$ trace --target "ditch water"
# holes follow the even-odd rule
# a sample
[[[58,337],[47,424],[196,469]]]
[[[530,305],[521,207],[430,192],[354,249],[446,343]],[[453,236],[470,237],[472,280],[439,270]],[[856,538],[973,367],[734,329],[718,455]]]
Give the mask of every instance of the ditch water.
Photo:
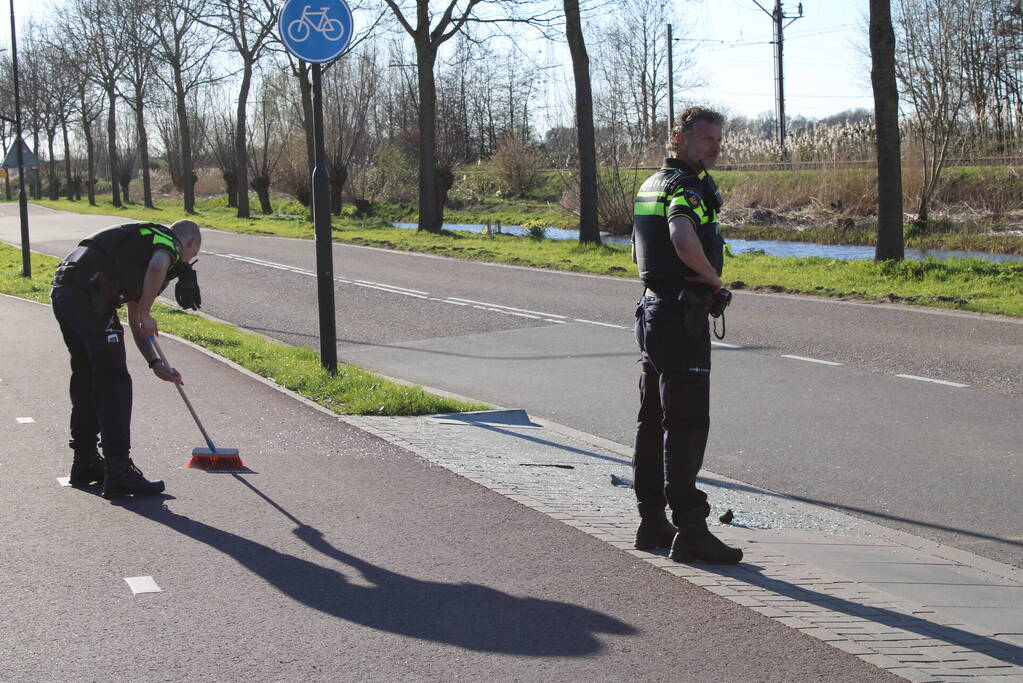
[[[750,251],[759,250],[771,255],[783,257],[819,257],[842,260],[870,260],[874,258],[875,248],[870,246],[847,246],[783,241],[727,239],[731,253],[738,254]],[[1023,261],[1023,255],[1011,254],[994,254],[970,251],[905,249],[906,258],[921,260],[929,256],[939,259],[950,257],[964,258],[969,257],[982,258],[998,262]],[[562,240],[578,240],[578,231],[556,228],[548,228],[546,232],[548,238]],[[443,228],[447,230],[483,233],[484,225],[466,224],[445,224]],[[630,236],[613,236],[603,232],[600,237],[604,243],[626,245],[630,244]],[[516,225],[501,226],[501,233],[516,235],[526,235],[526,229]],[[393,223],[396,228],[413,229],[417,228],[417,223]]]

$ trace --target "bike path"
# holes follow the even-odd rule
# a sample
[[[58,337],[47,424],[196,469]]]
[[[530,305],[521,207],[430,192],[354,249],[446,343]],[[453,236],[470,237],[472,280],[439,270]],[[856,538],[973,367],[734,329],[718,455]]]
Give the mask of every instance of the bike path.
[[[0,296],[0,476],[0,507],[4,512],[0,670],[3,680],[445,680],[488,677],[503,680],[780,680],[865,681],[893,679],[875,665],[659,568],[643,559],[425,460],[422,452],[445,452],[441,443],[411,451],[323,411],[189,345],[165,337],[164,350],[183,374],[190,398],[217,444],[238,448],[251,473],[212,474],[183,467],[201,438],[173,388],[153,377],[133,349],[127,350],[136,388],[132,456],[147,475],[167,481],[167,494],[156,498],[110,502],[91,491],[61,487],[70,459],[66,441],[68,367],[65,352],[48,306]],[[126,578],[149,577],[161,592],[133,594]]]

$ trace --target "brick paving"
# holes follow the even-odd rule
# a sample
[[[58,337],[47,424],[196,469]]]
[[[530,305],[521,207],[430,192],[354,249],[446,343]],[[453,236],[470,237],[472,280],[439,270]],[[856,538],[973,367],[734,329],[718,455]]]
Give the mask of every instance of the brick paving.
[[[790,558],[769,543],[759,543],[751,536],[763,529],[793,528],[813,531],[840,545],[850,536],[863,537],[862,521],[825,509],[798,503],[704,472],[704,483],[713,507],[711,522],[728,507],[737,509],[736,526],[718,525],[713,530],[726,541],[744,548],[744,563],[729,567],[675,564],[662,553],[641,552],[631,547],[637,521],[631,488],[612,485],[612,476],[629,477],[627,451],[616,445],[566,429],[533,424],[520,412],[508,411],[487,416],[407,417],[343,417],[345,421],[408,450],[426,462],[440,466],[607,543],[672,574],[911,681],[1023,683],[1023,647],[992,633],[985,633],[954,618],[813,565]]]

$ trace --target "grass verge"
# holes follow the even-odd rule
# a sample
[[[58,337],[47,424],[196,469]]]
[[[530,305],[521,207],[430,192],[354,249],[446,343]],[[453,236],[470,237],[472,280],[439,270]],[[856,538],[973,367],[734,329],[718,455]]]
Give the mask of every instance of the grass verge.
[[[161,330],[197,344],[340,414],[381,415],[415,415],[490,409],[487,404],[462,402],[428,393],[422,387],[402,385],[382,378],[353,365],[339,364],[337,375],[332,375],[321,367],[318,355],[309,349],[275,343],[255,334],[243,331],[231,325],[184,312],[158,303],[153,309]],[[32,253],[32,279],[22,277],[21,250],[0,242],[0,292],[35,301],[48,302],[51,278],[59,260],[47,255]]]
[[[1023,317],[1023,262],[994,263],[985,259],[932,259],[891,264],[818,258],[780,258],[757,253],[748,253],[726,259],[724,277],[734,287],[925,305]],[[447,231],[437,234],[394,228],[384,221],[360,220],[344,216],[334,220],[334,239],[342,242],[476,260],[627,277],[639,276],[626,247],[614,245],[591,246],[563,240],[535,240],[509,235],[483,236],[475,233]],[[200,203],[196,220],[203,226],[242,233],[312,238],[312,227],[305,218],[256,217],[238,220],[221,199]],[[184,215],[170,203],[154,211],[133,205],[119,210],[108,204],[90,208],[82,202],[48,201],[39,203],[62,210],[101,213],[168,223]]]

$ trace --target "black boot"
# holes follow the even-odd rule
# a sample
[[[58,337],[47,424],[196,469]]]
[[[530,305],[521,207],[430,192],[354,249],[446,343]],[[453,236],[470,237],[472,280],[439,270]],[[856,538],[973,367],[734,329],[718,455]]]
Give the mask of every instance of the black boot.
[[[647,518],[642,518],[636,534],[635,548],[639,550],[648,550],[660,548],[669,548],[676,534],[676,529],[663,515],[659,517]]]
[[[669,558],[676,562],[682,563],[695,562],[703,562],[711,564],[736,564],[742,560],[743,554],[740,549],[729,547],[711,533],[707,528],[703,526],[694,528],[680,528],[672,543]]]
[[[96,449],[75,450],[69,480],[70,486],[78,488],[86,487],[90,485],[104,480],[105,470],[104,461]]]
[[[141,496],[161,494],[165,489],[164,482],[160,480],[150,481],[145,478],[142,473],[134,464],[129,457],[112,457],[108,456],[105,461],[106,465],[102,496],[108,499],[130,495]]]

